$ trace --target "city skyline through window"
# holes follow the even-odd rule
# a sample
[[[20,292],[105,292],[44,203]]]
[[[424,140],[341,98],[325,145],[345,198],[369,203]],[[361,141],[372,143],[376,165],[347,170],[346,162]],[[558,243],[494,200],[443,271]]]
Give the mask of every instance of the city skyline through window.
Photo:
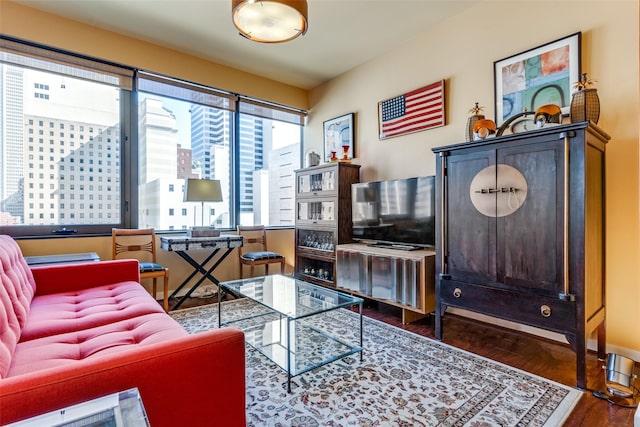
[[[119,222],[121,209],[120,189],[120,89],[109,85],[35,70],[0,64],[1,86],[0,97],[3,101],[2,152],[2,174],[0,178],[0,225],[46,225],[109,224]]]
[[[230,202],[232,198],[233,167],[230,140],[234,126],[232,112],[152,94],[141,93],[138,112],[140,151],[140,198],[139,221],[140,227],[150,227],[162,230],[184,230],[194,225],[212,225],[218,228],[230,228],[233,222]],[[291,203],[293,196],[293,171],[300,166],[301,126],[244,114],[238,114],[240,132],[238,146],[239,166],[239,215],[241,224],[262,224],[268,226],[294,226],[294,218]],[[221,180],[223,202],[184,203],[184,181],[188,178]],[[165,214],[176,206],[189,214],[180,216]],[[164,190],[171,186],[180,190],[169,194]],[[156,174],[148,172],[151,164],[155,165]]]
[[[268,226],[294,226],[293,204],[294,170],[301,166],[302,121],[298,119],[275,119],[287,114],[280,106],[270,110],[269,104],[259,104],[256,115],[237,109],[238,97],[227,95],[216,98],[217,93],[193,97],[206,100],[213,99],[218,107],[196,103],[154,93],[138,92],[138,106],[131,105],[132,93],[125,79],[82,70],[76,74],[73,67],[37,60],[38,67],[21,66],[30,60],[0,50],[0,100],[3,106],[0,115],[0,225],[2,232],[14,235],[25,235],[57,232],[86,234],[130,224],[138,228],[151,227],[160,230],[184,230],[194,225],[209,224],[221,228],[234,228],[236,224],[262,224]],[[202,205],[183,201],[184,181],[188,178],[220,179],[223,190],[223,201]],[[129,138],[127,122],[137,122],[136,139]],[[186,82],[176,86],[184,93]],[[128,156],[132,148],[138,154]]]

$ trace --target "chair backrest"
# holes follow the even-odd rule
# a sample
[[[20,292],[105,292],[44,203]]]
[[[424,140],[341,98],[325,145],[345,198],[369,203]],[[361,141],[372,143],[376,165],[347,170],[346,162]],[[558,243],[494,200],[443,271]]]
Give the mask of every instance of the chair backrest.
[[[266,229],[263,225],[251,226],[239,226],[237,228],[237,234],[244,237],[243,245],[239,250],[240,255],[251,252],[266,251],[267,249]]]
[[[128,253],[127,257],[133,257],[142,261],[147,261],[156,262],[156,237],[154,229],[124,229],[112,228],[112,258],[115,259],[121,254]]]

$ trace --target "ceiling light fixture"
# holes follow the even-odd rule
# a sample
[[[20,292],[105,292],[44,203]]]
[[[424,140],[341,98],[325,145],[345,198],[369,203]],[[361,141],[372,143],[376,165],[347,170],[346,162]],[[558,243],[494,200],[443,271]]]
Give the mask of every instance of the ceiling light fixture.
[[[307,1],[303,0],[232,0],[232,11],[233,23],[243,36],[253,41],[264,43],[277,43],[289,41],[306,33],[308,25],[308,12]]]

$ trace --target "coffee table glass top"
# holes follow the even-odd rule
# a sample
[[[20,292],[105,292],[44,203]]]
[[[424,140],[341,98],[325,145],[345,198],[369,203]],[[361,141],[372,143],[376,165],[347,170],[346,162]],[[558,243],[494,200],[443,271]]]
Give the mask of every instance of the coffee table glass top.
[[[291,377],[295,376],[345,357],[359,352],[362,361],[363,340],[362,305],[363,299],[297,279],[280,275],[273,275],[219,283],[221,292],[231,292],[243,297],[252,302],[248,305],[255,307],[246,311],[238,310],[222,322],[222,298],[218,297],[218,321],[220,326],[233,324],[244,331],[246,342],[286,371],[288,375],[287,388],[291,392]],[[359,310],[359,318],[358,325],[349,325],[346,330],[340,327],[332,329],[326,317],[333,310],[358,304]]]
[[[363,299],[287,276],[277,275],[271,275],[262,277],[224,282],[219,284],[226,289],[246,297],[292,319],[298,319],[314,315],[334,309],[362,303]]]

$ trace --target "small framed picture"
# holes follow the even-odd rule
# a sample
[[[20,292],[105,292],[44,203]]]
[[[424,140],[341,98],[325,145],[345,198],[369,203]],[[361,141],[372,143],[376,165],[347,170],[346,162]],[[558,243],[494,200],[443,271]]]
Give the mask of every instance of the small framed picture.
[[[571,89],[573,84],[579,81],[580,75],[581,33],[579,32],[507,58],[494,62],[495,104],[496,122],[498,126],[514,115],[527,111],[534,112],[541,106],[549,104],[559,105],[563,114],[568,114],[571,101]]]
[[[354,155],[354,113],[351,113],[325,121],[324,122],[323,130],[324,140],[324,162],[331,162],[332,152],[334,152],[338,159],[342,159],[346,150],[348,159],[352,159]]]

